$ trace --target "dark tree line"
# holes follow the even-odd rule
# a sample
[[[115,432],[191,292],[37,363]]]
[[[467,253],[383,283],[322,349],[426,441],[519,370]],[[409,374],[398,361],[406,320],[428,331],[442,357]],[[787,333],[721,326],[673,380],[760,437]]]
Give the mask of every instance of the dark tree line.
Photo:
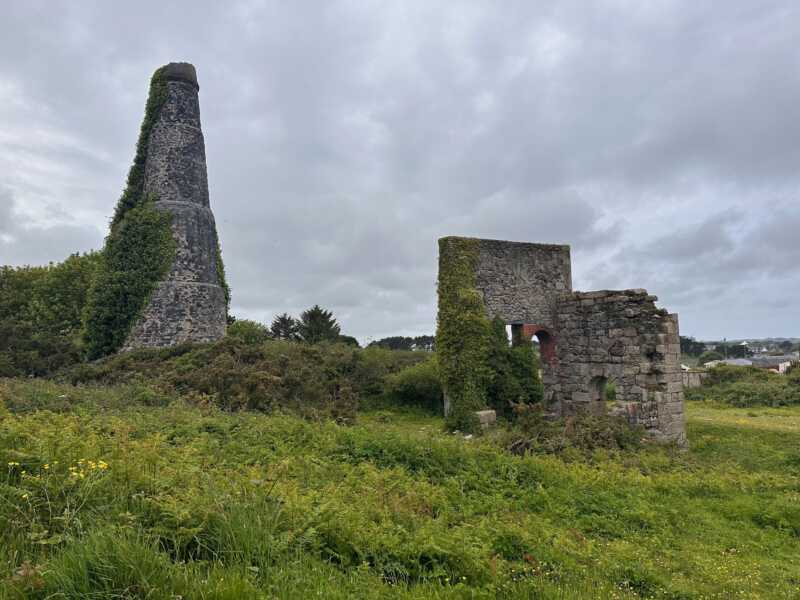
[[[249,342],[255,342],[271,339],[302,342],[313,344],[324,342],[338,342],[358,347],[358,342],[354,337],[341,334],[341,328],[332,312],[314,304],[314,306],[302,312],[298,319],[286,313],[275,316],[269,328],[252,320],[234,320],[229,326],[229,334]]]
[[[700,356],[706,349],[705,343],[697,341],[692,337],[688,337],[680,336],[680,348],[682,354],[693,356]]]
[[[395,336],[387,337],[370,343],[368,347],[379,347],[394,350],[412,350],[433,351],[435,348],[435,337],[430,335],[415,336],[417,337]]]

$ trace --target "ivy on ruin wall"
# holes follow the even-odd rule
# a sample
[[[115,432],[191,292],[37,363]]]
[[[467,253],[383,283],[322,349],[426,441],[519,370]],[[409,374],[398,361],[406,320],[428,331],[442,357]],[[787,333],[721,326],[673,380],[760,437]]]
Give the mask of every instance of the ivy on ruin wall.
[[[159,282],[165,278],[175,259],[177,246],[172,234],[172,216],[169,212],[157,210],[154,205],[156,197],[144,193],[144,178],[150,134],[168,97],[167,81],[162,67],[152,77],[145,113],[138,140],[133,164],[128,175],[126,187],[117,204],[103,251],[95,280],[90,291],[84,317],[84,343],[88,358],[95,359],[114,353],[121,348],[135,323],[142,313]]]
[[[476,276],[479,257],[479,239],[447,237],[439,240],[438,320],[437,324],[436,345],[443,389],[450,406],[446,421],[449,428],[464,431],[477,431],[479,426],[475,411],[485,408],[487,404],[487,391],[493,379],[493,373],[488,361],[492,345],[492,324],[488,317],[481,293],[476,286]]]
[[[230,309],[231,291],[227,281],[223,259],[218,235],[215,229],[216,247],[216,254],[215,256],[217,272],[219,283],[224,292],[226,311],[226,315],[228,314]]]

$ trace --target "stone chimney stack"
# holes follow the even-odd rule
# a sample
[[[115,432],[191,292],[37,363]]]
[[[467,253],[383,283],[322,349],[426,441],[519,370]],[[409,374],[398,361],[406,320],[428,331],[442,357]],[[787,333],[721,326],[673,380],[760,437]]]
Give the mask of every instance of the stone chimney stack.
[[[170,63],[164,67],[162,75],[166,80],[167,96],[149,136],[144,174],[144,192],[156,195],[155,208],[172,213],[172,229],[177,248],[175,260],[166,278],[159,283],[140,319],[134,326],[125,344],[125,350],[140,347],[163,347],[185,342],[207,342],[221,338],[226,332],[227,300],[214,216],[210,208],[204,140],[201,128],[198,95],[199,87],[194,66],[188,63]]]

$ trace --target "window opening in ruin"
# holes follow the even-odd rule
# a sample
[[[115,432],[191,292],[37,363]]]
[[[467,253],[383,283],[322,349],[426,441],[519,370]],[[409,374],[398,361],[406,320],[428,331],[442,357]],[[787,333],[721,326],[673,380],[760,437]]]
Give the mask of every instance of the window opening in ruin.
[[[555,359],[555,344],[552,336],[545,330],[542,329],[535,332],[532,338],[535,344],[537,344],[540,358],[543,363],[552,364]]]
[[[617,395],[616,383],[612,380],[609,380],[605,377],[594,377],[590,384],[590,388],[592,411],[598,414],[608,414],[612,408],[616,405]]]

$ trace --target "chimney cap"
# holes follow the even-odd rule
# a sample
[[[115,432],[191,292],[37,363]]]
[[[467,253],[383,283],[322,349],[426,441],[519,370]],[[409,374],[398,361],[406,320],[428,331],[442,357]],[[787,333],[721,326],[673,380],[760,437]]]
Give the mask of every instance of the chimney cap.
[[[164,77],[168,80],[174,80],[185,81],[191,84],[196,88],[199,89],[195,67],[191,63],[183,62],[171,62],[163,67],[164,71]]]

